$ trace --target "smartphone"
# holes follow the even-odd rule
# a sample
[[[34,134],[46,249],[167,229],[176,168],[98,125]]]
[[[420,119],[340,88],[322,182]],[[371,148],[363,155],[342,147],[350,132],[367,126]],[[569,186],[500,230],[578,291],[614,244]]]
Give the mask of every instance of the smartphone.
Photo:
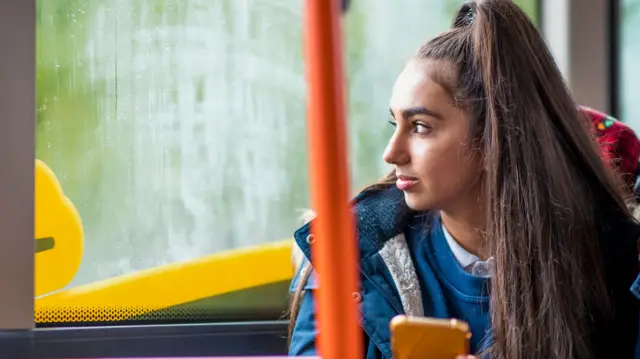
[[[394,359],[454,359],[460,355],[469,355],[471,332],[467,323],[456,319],[443,319],[398,315],[391,320],[391,344]]]

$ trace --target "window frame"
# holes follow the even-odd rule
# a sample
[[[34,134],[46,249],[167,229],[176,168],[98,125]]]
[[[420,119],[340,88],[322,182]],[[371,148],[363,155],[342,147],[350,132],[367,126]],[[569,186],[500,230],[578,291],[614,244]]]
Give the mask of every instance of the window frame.
[[[35,329],[31,331],[14,331],[0,332],[0,359],[8,358],[40,359],[63,358],[167,357],[258,356],[286,356],[286,340],[288,321],[267,321],[261,322],[206,324],[114,326]]]
[[[608,6],[608,33],[609,45],[608,49],[609,53],[609,90],[610,114],[618,119],[621,115],[621,84],[620,80],[621,76],[621,50],[621,4],[620,0],[610,0],[607,2]],[[624,117],[619,119],[625,121]]]
[[[35,249],[34,226],[34,179],[35,157],[35,0],[19,0],[0,2],[0,48],[4,49],[0,58],[0,106],[0,195],[0,227],[4,232],[0,239],[0,312],[0,329],[19,330],[31,330],[34,326],[34,254]]]

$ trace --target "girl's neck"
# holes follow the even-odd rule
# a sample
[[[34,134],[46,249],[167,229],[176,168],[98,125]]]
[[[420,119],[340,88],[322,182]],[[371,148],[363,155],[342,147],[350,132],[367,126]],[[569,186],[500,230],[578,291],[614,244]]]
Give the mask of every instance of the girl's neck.
[[[485,225],[485,217],[482,211],[447,211],[441,210],[440,213],[443,225],[460,246],[470,253],[475,255],[485,261],[489,256],[487,243],[484,235]]]

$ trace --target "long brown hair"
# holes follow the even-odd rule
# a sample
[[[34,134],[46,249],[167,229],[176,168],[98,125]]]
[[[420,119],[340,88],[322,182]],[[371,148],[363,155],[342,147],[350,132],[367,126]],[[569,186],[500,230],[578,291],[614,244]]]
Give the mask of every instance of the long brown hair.
[[[455,79],[437,79],[452,95],[457,104],[471,114],[470,134],[476,139],[483,158],[483,185],[486,213],[486,237],[495,262],[495,273],[491,280],[491,344],[487,351],[493,359],[560,358],[593,358],[590,336],[592,318],[610,315],[611,311],[600,249],[601,225],[611,218],[633,221],[624,201],[621,184],[603,162],[586,119],[582,117],[543,38],[525,13],[510,0],[486,0],[463,4],[456,15],[453,28],[422,45],[415,56],[417,60],[439,60],[448,62],[456,71]],[[374,188],[383,188],[394,183],[391,174]],[[298,304],[294,302],[291,308],[296,311]]]
[[[459,106],[472,113],[471,132],[479,141],[484,163],[484,184],[486,203],[486,237],[495,261],[495,275],[491,281],[491,301],[492,345],[489,349],[491,358],[588,358],[593,356],[589,338],[591,315],[608,313],[608,297],[599,245],[601,221],[605,218],[632,218],[624,203],[620,183],[605,166],[586,120],[582,118],[545,42],[530,19],[510,0],[490,0],[464,4],[457,14],[453,29],[428,42],[419,49],[417,59],[446,60],[457,69],[456,83],[443,83],[452,93]]]

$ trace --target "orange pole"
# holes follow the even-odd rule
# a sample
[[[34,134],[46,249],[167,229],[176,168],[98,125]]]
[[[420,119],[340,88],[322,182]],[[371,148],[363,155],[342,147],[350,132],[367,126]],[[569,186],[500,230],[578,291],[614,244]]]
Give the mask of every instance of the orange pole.
[[[346,126],[345,115],[340,14],[339,0],[306,0],[305,17],[305,48],[309,102],[308,107],[308,130],[311,194],[312,206],[318,215],[312,227],[315,240],[312,245],[312,253],[315,267],[319,275],[319,289],[316,297],[319,335],[317,342],[319,355],[324,359],[358,359],[363,357],[359,309],[352,293],[359,290],[359,273],[356,266],[357,251],[353,217],[349,203],[349,177],[347,159]]]

